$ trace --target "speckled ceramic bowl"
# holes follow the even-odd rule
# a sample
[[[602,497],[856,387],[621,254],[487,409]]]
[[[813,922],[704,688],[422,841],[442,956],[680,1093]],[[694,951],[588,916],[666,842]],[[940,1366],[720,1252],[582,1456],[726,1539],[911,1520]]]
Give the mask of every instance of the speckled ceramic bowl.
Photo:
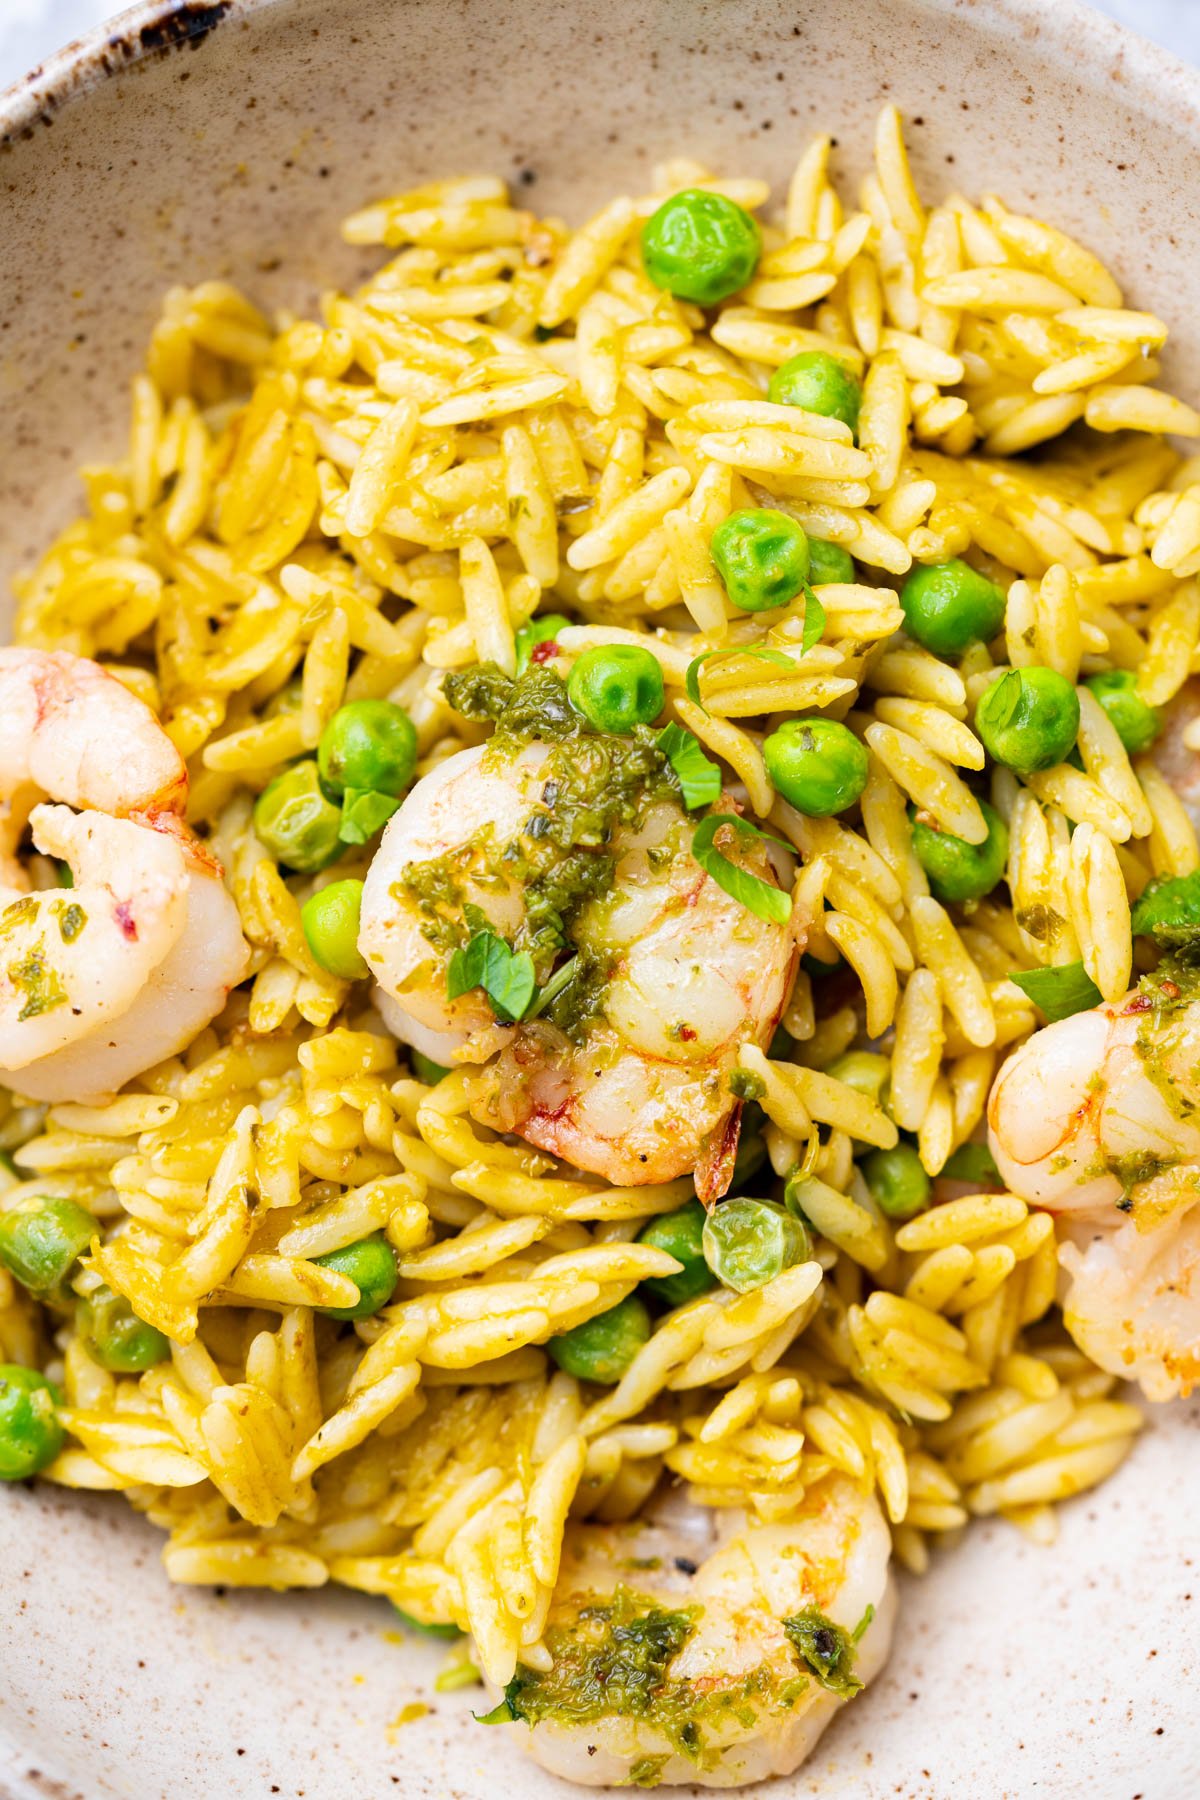
[[[1133,298],[1171,322],[1175,378],[1194,401],[1200,386],[1200,78],[1065,0],[423,0],[158,0],[69,50],[0,102],[0,386],[5,452],[0,464],[0,561],[5,579],[77,505],[76,465],[112,453],[124,435],[127,384],[165,286],[217,274],[236,279],[264,302],[301,305],[354,270],[336,222],[370,195],[471,167],[509,175],[534,205],[578,218],[604,193],[641,185],[653,159],[681,151],[782,181],[810,130],[831,129],[846,172],[862,169],[878,104],[890,97],[906,112],[917,175],[929,191],[992,188],[1082,234],[1114,267]],[[571,1791],[534,1770],[504,1734],[470,1724],[471,1697],[431,1694],[437,1654],[394,1641],[381,1606],[345,1593],[245,1596],[169,1588],[158,1565],[159,1535],[115,1499],[18,1488],[0,1494],[0,1795],[17,1800],[381,1799],[516,1794],[536,1800]],[[1064,1510],[1060,1545],[1039,1552],[1002,1524],[982,1525],[907,1593],[890,1667],[779,1793],[979,1800],[1031,1796],[1187,1800],[1200,1792],[1200,1744],[1193,1717],[1200,1630],[1195,1514],[1200,1412],[1163,1408],[1116,1480]]]

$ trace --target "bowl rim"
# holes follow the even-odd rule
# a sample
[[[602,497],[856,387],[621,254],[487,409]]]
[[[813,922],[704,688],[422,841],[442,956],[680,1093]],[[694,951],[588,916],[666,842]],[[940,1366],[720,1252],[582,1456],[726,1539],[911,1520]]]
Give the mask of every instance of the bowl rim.
[[[193,49],[222,24],[245,20],[288,0],[139,0],[67,44],[0,92],[0,148],[11,146],[49,124],[59,110],[104,81],[141,62],[189,46]],[[1047,51],[1078,66],[1107,67],[1119,75],[1127,99],[1139,110],[1158,117],[1200,145],[1200,68],[1185,63],[1164,48],[1078,0],[973,0],[969,13],[978,29],[992,37],[1018,35],[1041,40]],[[913,0],[931,13],[962,14],[962,0]]]

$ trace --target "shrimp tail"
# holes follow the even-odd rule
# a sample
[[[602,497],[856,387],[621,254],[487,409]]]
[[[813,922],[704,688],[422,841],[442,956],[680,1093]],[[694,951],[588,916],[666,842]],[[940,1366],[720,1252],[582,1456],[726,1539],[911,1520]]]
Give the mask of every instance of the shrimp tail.
[[[744,1106],[739,1100],[710,1136],[695,1166],[694,1181],[696,1194],[706,1208],[710,1208],[724,1196],[732,1182],[739,1144]]]

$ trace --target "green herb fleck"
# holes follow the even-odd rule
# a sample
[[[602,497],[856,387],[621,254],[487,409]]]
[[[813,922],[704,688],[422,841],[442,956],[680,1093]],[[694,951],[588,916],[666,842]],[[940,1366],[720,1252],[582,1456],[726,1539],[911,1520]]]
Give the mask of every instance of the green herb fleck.
[[[65,944],[73,943],[79,936],[87,922],[87,914],[78,903],[65,904],[57,903],[54,908],[61,938]]]
[[[855,1639],[842,1628],[830,1620],[814,1605],[782,1621],[784,1633],[803,1662],[822,1686],[841,1699],[850,1699],[864,1684],[853,1672]]]
[[[19,1022],[41,1015],[66,1003],[68,995],[58,974],[46,961],[43,949],[39,946],[19,962],[9,965],[7,972],[9,980],[24,993],[25,998],[17,1016]]]

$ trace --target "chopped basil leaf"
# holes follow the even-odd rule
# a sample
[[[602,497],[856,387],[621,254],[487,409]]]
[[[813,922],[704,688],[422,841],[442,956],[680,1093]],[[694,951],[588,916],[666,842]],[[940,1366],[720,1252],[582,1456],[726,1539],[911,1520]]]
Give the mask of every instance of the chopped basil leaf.
[[[514,1721],[515,1717],[506,1698],[502,1698],[494,1708],[482,1715],[472,1713],[476,1722],[484,1724],[506,1723]]]
[[[657,736],[658,747],[665,755],[678,780],[685,807],[689,810],[712,804],[720,795],[722,782],[719,766],[705,755],[699,742],[693,734],[672,721]]]
[[[763,646],[741,646],[707,652],[689,662],[685,675],[685,687],[688,697],[706,711],[699,687],[699,673],[703,665],[717,658],[727,658],[737,656],[748,656],[787,668],[794,668],[794,659],[779,651]]]
[[[341,842],[359,845],[369,842],[391,817],[401,804],[400,798],[382,792],[347,788],[344,793],[341,822],[338,835]]]
[[[802,590],[805,596],[804,622],[801,643],[801,656],[806,655],[822,637],[826,624],[826,612],[811,586],[805,581]]]
[[[745,839],[765,839],[768,835],[748,821],[734,814],[711,814],[700,823],[693,837],[691,849],[695,861],[722,889],[756,916],[764,920],[781,924],[788,923],[792,909],[791,896],[772,884],[732,863],[716,846],[715,841],[718,831],[727,826]]]
[[[562,964],[541,989],[529,1013],[529,1017],[539,1017],[546,1009],[575,978],[579,959],[576,954]]]
[[[1095,1006],[1102,1000],[1101,993],[1087,973],[1081,961],[1068,964],[1010,973],[1010,979],[1033,1001],[1049,1022],[1054,1022]]]
[[[447,975],[447,996],[454,999],[476,987],[484,989],[496,1018],[505,1023],[514,1023],[525,1016],[535,995],[536,985],[533,961],[527,952],[514,953],[505,941],[489,931],[476,931],[464,949],[456,950],[450,959]]]

